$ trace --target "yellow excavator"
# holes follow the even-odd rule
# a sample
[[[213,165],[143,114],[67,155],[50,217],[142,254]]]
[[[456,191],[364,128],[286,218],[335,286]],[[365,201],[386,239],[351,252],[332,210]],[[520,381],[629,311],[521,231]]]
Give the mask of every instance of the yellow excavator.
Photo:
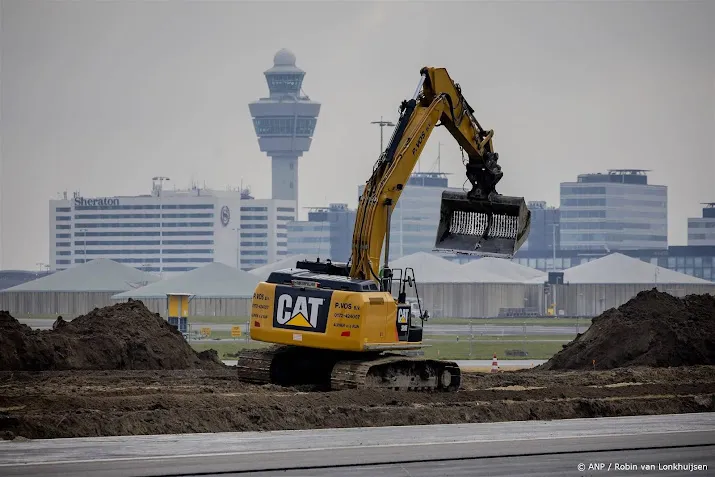
[[[400,105],[400,118],[386,150],[381,153],[359,201],[352,243],[352,255],[347,263],[298,261],[295,268],[274,271],[254,289],[250,322],[250,338],[274,345],[261,349],[246,350],[239,354],[237,366],[239,379],[248,382],[286,386],[309,385],[325,389],[384,388],[401,390],[458,391],[462,373],[456,362],[420,357],[420,349],[426,347],[423,341],[424,312],[415,313],[406,301],[407,287],[414,288],[420,304],[413,268],[392,270],[389,266],[389,238],[391,214],[434,128],[444,125],[467,155],[466,176],[472,189],[465,192],[443,191],[439,222],[434,250],[451,253],[511,258],[527,238],[530,227],[530,214],[523,197],[509,197],[498,194],[494,188],[503,175],[493,148],[493,131],[482,128],[462,93],[444,68],[421,68],[421,78],[414,96]],[[383,244],[385,249],[382,267],[380,261]]]

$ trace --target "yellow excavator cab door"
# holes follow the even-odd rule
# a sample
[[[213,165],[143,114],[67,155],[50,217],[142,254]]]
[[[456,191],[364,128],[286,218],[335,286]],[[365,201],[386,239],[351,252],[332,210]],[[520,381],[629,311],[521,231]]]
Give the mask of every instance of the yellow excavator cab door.
[[[511,197],[494,194],[490,199],[476,199],[468,197],[467,192],[442,191],[440,218],[434,251],[502,258],[512,258],[527,239],[529,233],[531,214],[523,197]]]

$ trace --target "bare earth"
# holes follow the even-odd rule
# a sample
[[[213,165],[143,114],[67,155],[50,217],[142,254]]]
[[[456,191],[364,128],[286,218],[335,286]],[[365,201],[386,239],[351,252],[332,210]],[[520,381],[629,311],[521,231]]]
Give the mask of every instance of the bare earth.
[[[715,365],[678,368],[647,368],[633,367],[603,371],[550,371],[534,369],[497,374],[465,373],[462,388],[458,393],[428,393],[362,390],[325,392],[250,385],[238,381],[232,368],[220,370],[115,371],[0,372],[0,433],[6,437],[42,438],[205,432],[456,423],[634,415],[715,411]]]

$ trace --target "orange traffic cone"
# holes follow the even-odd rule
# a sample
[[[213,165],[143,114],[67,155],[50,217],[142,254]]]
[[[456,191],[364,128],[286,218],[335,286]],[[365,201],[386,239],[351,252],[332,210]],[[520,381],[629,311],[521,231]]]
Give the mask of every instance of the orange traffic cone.
[[[495,354],[494,352],[492,364],[491,373],[497,373],[499,372],[498,368],[498,364],[496,352]]]

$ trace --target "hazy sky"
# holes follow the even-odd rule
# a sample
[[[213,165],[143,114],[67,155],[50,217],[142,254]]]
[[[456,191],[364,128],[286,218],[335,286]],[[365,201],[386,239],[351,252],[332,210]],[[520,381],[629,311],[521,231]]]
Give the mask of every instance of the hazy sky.
[[[188,187],[192,179],[216,188],[249,184],[256,198],[270,197],[270,160],[259,150],[247,104],[268,94],[263,71],[271,67],[274,53],[285,46],[297,55],[297,65],[308,72],[302,87],[311,98],[322,103],[312,148],[300,159],[299,206],[306,207],[341,201],[356,206],[358,185],[367,179],[379,152],[379,129],[369,121],[396,118],[399,103],[413,94],[422,65],[446,67],[470,102],[481,125],[495,130],[494,142],[505,174],[498,191],[558,205],[559,182],[575,180],[577,174],[616,168],[651,168],[650,182],[668,185],[670,244],[686,244],[686,217],[700,215],[700,202],[715,200],[715,1],[689,2],[357,2],[80,2],[3,0],[1,6],[1,222],[0,269],[36,269],[36,261],[48,262],[48,201],[64,190],[90,196],[130,195],[149,192],[153,175],[168,175],[177,187]],[[450,185],[461,186],[465,178],[457,145],[442,127],[431,138],[422,157],[422,170],[430,169],[442,142],[442,170],[453,173]]]

